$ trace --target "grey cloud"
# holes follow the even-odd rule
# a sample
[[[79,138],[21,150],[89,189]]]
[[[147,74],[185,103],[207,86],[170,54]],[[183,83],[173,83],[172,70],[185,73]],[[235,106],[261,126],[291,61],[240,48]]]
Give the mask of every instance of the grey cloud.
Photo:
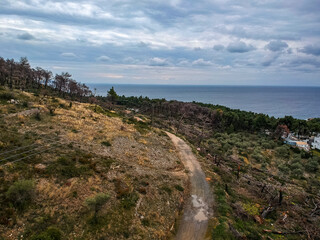
[[[302,49],[298,50],[301,52],[312,55],[316,56],[320,56],[320,45],[308,45],[306,46]]]
[[[211,66],[212,64],[212,62],[208,61],[205,60],[201,58],[202,59],[198,59],[192,62],[192,65],[195,66]]]
[[[261,64],[263,65],[261,66],[267,67],[269,66],[279,58],[280,54],[278,53],[271,53],[264,57]]]
[[[234,42],[229,44],[227,48],[228,51],[232,53],[243,53],[251,51],[255,49],[251,44],[247,44],[241,41],[237,42]]]
[[[36,38],[32,35],[28,33],[22,33],[24,34],[19,34],[17,37],[18,39],[23,40],[32,40]]]
[[[216,44],[218,45],[214,45],[213,49],[217,51],[220,51],[224,49],[224,46],[220,44]]]
[[[123,60],[124,63],[129,64],[138,64],[140,61],[139,60],[132,57],[125,57]]]
[[[149,65],[152,66],[167,66],[169,65],[169,61],[167,59],[155,57],[153,59],[152,57],[149,61]]]
[[[313,68],[313,72],[319,72],[320,65],[320,61],[317,57],[309,56],[295,56],[284,63],[284,67],[286,67],[290,69],[292,71],[301,71],[310,72]]]
[[[288,48],[288,44],[285,42],[278,40],[276,41],[272,41],[268,43],[265,47],[267,49],[274,52],[281,51],[287,48]]]
[[[143,47],[141,48],[148,47],[151,45],[142,41],[141,41],[136,45],[139,47]]]
[[[297,1],[293,4],[285,0],[272,0],[268,1],[204,0],[195,1],[185,0],[171,0],[167,1],[147,0],[138,1],[130,0],[94,0],[90,1],[82,0],[1,0],[0,5],[0,17],[1,33],[0,44],[3,56],[8,58],[26,56],[30,59],[40,61],[91,62],[97,65],[113,67],[117,64],[122,65],[125,72],[127,66],[133,65],[146,66],[175,66],[179,68],[187,68],[191,70],[197,68],[195,72],[207,70],[210,77],[212,68],[200,67],[212,65],[216,70],[218,66],[232,66],[232,72],[239,68],[243,69],[244,79],[247,72],[260,70],[269,71],[266,67],[271,66],[282,70],[287,73],[303,68],[314,69],[318,63],[317,57],[320,56],[320,47],[314,43],[320,42],[320,33],[318,12],[320,5],[311,0]],[[299,49],[293,48],[295,54],[291,55],[293,46],[306,46]],[[36,46],[32,41],[41,39],[42,43]],[[97,61],[113,63],[111,64],[96,64]],[[311,58],[297,59],[297,55]],[[31,37],[23,34],[32,33]],[[254,52],[255,46],[260,49]]]

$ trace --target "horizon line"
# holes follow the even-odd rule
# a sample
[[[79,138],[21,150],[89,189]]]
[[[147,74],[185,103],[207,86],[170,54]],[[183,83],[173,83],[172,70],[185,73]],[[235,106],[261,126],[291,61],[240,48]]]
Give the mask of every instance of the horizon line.
[[[89,82],[83,82],[86,84],[91,85],[89,84],[104,85],[139,85],[158,86],[207,86],[226,87],[315,87],[320,88],[320,85],[277,85],[240,85],[234,84],[236,85],[227,84],[229,85],[217,84],[170,84],[144,83],[96,83],[92,82],[88,83]]]

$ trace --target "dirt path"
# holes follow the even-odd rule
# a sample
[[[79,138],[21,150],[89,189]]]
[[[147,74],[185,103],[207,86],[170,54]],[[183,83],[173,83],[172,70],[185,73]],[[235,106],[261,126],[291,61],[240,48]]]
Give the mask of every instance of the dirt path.
[[[189,170],[189,175],[191,186],[191,194],[190,198],[186,204],[184,210],[183,216],[179,225],[178,231],[176,236],[176,240],[200,240],[204,239],[207,230],[209,217],[212,216],[212,212],[211,205],[212,207],[213,196],[211,192],[208,184],[205,178],[205,175],[201,168],[201,167],[191,149],[183,140],[172,134],[167,132],[167,134],[171,139],[174,144],[180,153],[181,159],[187,170]]]

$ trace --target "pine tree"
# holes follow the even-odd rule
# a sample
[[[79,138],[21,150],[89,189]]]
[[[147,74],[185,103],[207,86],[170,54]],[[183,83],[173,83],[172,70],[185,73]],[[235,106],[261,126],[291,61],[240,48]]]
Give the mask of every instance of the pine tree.
[[[112,103],[115,103],[118,98],[118,96],[114,89],[113,85],[112,87],[108,92],[108,97]]]

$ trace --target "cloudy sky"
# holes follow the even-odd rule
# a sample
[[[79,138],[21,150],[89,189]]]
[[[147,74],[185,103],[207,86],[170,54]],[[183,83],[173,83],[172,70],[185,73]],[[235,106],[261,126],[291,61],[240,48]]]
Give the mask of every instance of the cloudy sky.
[[[170,0],[164,1],[151,0],[0,0],[0,57],[17,59],[26,55],[33,66],[40,66],[56,72],[69,71],[78,81],[90,83],[136,83],[159,84],[209,84],[232,85],[293,85],[320,86],[320,0],[249,0],[245,1],[233,0]]]

